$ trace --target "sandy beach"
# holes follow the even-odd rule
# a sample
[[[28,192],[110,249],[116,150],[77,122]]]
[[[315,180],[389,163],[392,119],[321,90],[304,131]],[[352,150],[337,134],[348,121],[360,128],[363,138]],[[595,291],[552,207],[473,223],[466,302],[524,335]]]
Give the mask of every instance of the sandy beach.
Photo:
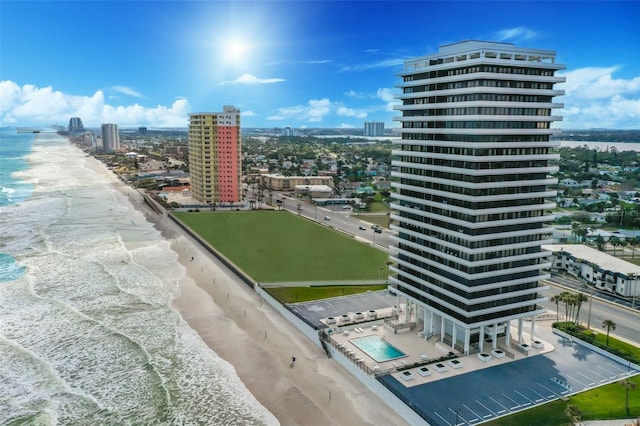
[[[134,207],[143,212],[168,241],[186,270],[186,274],[180,283],[180,294],[173,303],[182,316],[212,350],[235,367],[240,378],[259,402],[275,415],[282,425],[364,425],[371,424],[404,425],[408,423],[336,362],[328,358],[322,349],[310,341],[267,304],[209,253],[187,235],[166,216],[157,214],[144,201],[139,193],[122,182],[95,159],[89,159],[113,178],[115,187],[129,198]],[[291,356],[296,356],[295,366],[290,368]]]

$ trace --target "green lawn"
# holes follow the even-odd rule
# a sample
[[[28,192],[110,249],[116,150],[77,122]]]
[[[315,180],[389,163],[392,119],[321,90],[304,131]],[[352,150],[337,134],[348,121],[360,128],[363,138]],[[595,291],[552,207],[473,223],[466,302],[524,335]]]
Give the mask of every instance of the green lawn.
[[[518,425],[541,426],[564,426],[569,424],[565,411],[566,405],[577,405],[581,411],[583,420],[610,419],[618,419],[627,417],[625,409],[625,388],[617,382],[571,396],[567,401],[558,400],[511,415],[485,423],[488,426],[505,426]],[[636,383],[636,390],[629,390],[629,405],[631,417],[640,415],[640,378],[636,376],[628,379]]]
[[[233,212],[175,212],[175,216],[218,250],[258,282],[357,280],[379,280],[379,269],[384,267],[389,256],[382,251],[366,245],[346,235],[284,211],[235,211]]]
[[[323,299],[342,296],[346,295],[363,293],[368,290],[377,291],[386,289],[387,285],[374,285],[370,286],[325,286],[303,287],[276,287],[266,288],[267,291],[282,303],[291,303]]]

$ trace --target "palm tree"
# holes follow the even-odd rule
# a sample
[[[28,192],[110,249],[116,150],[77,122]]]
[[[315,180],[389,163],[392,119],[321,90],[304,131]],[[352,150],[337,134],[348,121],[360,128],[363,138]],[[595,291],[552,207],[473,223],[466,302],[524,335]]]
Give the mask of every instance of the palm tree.
[[[635,390],[636,388],[636,383],[633,381],[627,378],[620,380],[619,383],[621,385],[625,388],[625,406],[627,415],[630,416],[629,401],[629,391],[631,390]]]
[[[576,296],[575,300],[576,308],[575,320],[575,324],[578,326],[580,309],[582,304],[583,303],[588,301],[588,297],[583,293],[578,293]]]
[[[633,238],[627,242],[631,248],[632,252],[632,259],[634,258],[635,252],[635,248],[638,244],[638,240],[635,238]]]
[[[582,413],[578,406],[570,404],[568,405],[567,405],[565,409],[565,413],[569,418],[571,425],[575,425],[580,423]]]
[[[614,258],[616,255],[616,251],[617,247],[621,245],[621,243],[619,239],[615,237],[612,237],[609,241],[609,242],[614,248]]]
[[[571,230],[574,238],[574,242],[577,242],[578,229],[579,231],[581,224],[582,223],[575,221],[571,223]]]
[[[578,228],[575,232],[576,235],[581,238],[582,241],[585,241],[584,240],[588,234],[589,233],[587,228],[582,227],[578,227]]]
[[[625,240],[621,240],[620,239],[619,244],[622,249],[622,252],[621,257],[623,257],[625,256],[624,252],[625,253],[624,249],[628,244],[629,243]]]
[[[555,303],[556,305],[556,312],[557,316],[556,323],[559,323],[559,303],[562,299],[561,295],[559,294],[557,294],[551,297],[551,302]]]
[[[603,328],[606,328],[607,334],[606,340],[606,344],[608,347],[609,335],[609,334],[611,330],[615,331],[616,327],[616,323],[614,321],[610,320],[604,320],[603,323]]]
[[[560,294],[561,300],[565,305],[565,322],[567,322],[569,317],[569,306],[572,293],[565,291]]]

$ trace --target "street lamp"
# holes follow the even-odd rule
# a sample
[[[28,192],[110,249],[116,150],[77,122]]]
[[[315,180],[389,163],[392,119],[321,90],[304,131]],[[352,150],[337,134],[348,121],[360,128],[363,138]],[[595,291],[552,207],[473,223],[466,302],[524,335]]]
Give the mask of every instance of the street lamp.
[[[634,309],[635,309],[635,304],[637,292],[637,290],[638,274],[633,274],[635,277],[633,291],[632,299],[632,303],[631,308]]]

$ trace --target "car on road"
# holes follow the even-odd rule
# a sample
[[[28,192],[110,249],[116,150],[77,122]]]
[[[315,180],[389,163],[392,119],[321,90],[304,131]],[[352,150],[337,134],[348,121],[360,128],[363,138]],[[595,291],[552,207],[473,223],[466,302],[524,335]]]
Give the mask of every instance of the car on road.
[[[380,228],[375,228],[374,231],[376,233],[382,233],[382,229]]]
[[[325,216],[324,219],[324,220],[328,220],[327,221],[331,219],[329,216]]]
[[[361,225],[359,226],[359,230],[366,230],[366,227]]]

